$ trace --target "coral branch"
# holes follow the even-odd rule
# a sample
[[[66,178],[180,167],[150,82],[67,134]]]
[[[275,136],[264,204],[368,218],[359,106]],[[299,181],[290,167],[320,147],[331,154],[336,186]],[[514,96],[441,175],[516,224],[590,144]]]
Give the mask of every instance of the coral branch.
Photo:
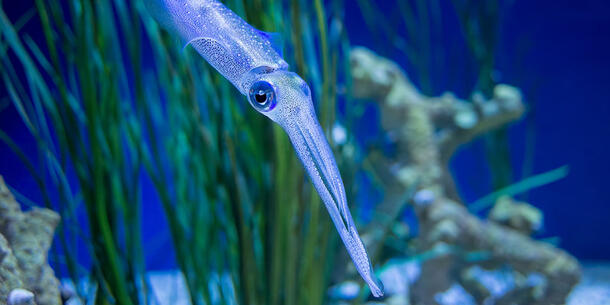
[[[406,203],[404,199],[405,190],[418,190],[411,199],[419,223],[418,250],[423,252],[440,247],[452,249],[444,254],[423,262],[421,275],[412,287],[411,298],[414,304],[436,304],[435,294],[446,290],[455,283],[460,283],[480,304],[492,297],[499,304],[561,304],[580,277],[580,267],[576,259],[565,252],[549,244],[537,241],[518,231],[529,233],[539,225],[535,208],[524,203],[516,205],[523,212],[502,214],[502,208],[513,203],[505,200],[493,213],[494,221],[484,221],[473,215],[461,204],[448,168],[449,161],[458,146],[494,129],[520,118],[525,111],[519,89],[506,85],[497,85],[489,101],[476,94],[469,103],[448,93],[437,98],[421,95],[398,65],[363,48],[354,48],[351,53],[350,63],[353,80],[353,97],[373,100],[379,104],[383,128],[396,147],[395,157],[387,157],[380,151],[373,151],[368,158],[378,176],[386,186],[384,201],[376,208],[390,219],[395,219]],[[494,296],[472,274],[474,266],[489,270],[498,269],[506,265],[510,266],[516,279],[538,274],[545,278],[545,284],[531,285],[524,281],[518,282],[515,288],[500,297]],[[373,254],[383,246],[378,243],[388,231],[386,223],[373,223],[366,231],[364,239]],[[486,253],[477,262],[467,258],[469,253]]]

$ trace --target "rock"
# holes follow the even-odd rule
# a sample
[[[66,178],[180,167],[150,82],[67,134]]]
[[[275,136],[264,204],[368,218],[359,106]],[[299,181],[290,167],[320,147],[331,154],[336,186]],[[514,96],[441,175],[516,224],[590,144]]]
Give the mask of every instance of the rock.
[[[22,216],[19,204],[17,203],[12,194],[4,182],[3,178],[0,175],[0,232],[5,232],[6,228],[9,223],[13,223],[21,220]]]
[[[17,260],[14,256],[12,251],[7,241],[1,233],[0,236],[0,300],[7,300],[11,291],[19,287],[23,287],[23,283],[21,279],[21,272],[17,264]]]
[[[5,289],[12,289],[22,287],[34,292],[37,305],[57,305],[61,304],[59,289],[59,282],[55,277],[54,273],[48,263],[47,254],[52,242],[55,228],[59,222],[58,214],[50,210],[42,208],[33,208],[29,211],[22,212],[19,205],[0,176],[0,255],[5,257],[0,261],[0,279],[1,287],[8,287]],[[7,293],[4,288],[0,288],[0,297]]]
[[[457,284],[454,284],[447,290],[441,293],[437,293],[435,296],[435,299],[438,304],[447,305],[472,305],[476,304],[474,299],[468,293],[464,288]]]
[[[334,143],[338,145],[342,145],[346,143],[348,139],[348,136],[347,131],[344,126],[336,122],[333,126],[331,133]]]
[[[34,294],[31,292],[27,290],[19,288],[18,288],[11,291],[7,299],[7,305],[35,305],[34,298]]]
[[[61,283],[60,286],[60,294],[62,301],[63,304],[66,304],[72,300],[74,300],[77,298],[77,294],[73,286],[68,285],[65,283]]]
[[[389,297],[385,301],[386,304],[389,305],[408,305],[410,304],[409,300],[409,296],[405,294],[397,294]]]
[[[339,283],[333,286],[328,290],[328,294],[331,299],[338,300],[351,300],[355,298],[359,295],[360,291],[360,286],[357,282],[353,281],[344,281],[346,282]]]
[[[409,296],[409,285],[414,282],[421,272],[420,264],[416,260],[400,259],[390,259],[380,270],[379,277],[384,284],[385,292],[388,297],[394,295],[402,295]]]
[[[373,301],[365,303],[365,305],[409,305],[409,302],[408,295],[396,294],[398,295],[394,295],[390,296],[382,301]]]

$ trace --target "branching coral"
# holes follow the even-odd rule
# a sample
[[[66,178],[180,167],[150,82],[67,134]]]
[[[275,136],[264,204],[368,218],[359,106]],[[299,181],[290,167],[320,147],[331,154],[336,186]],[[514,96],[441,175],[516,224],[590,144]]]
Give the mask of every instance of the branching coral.
[[[440,247],[446,247],[452,250],[422,263],[422,273],[412,288],[411,298],[414,304],[437,304],[436,294],[447,290],[456,282],[461,284],[480,304],[491,298],[498,304],[564,304],[566,296],[580,278],[580,268],[576,260],[565,252],[549,244],[535,240],[507,226],[482,220],[472,214],[461,204],[448,168],[449,160],[458,146],[484,133],[518,119],[524,112],[520,91],[516,88],[506,85],[497,85],[490,101],[476,95],[471,102],[461,100],[448,93],[440,97],[422,96],[398,65],[363,48],[355,48],[351,53],[351,69],[354,85],[352,94],[357,98],[374,100],[380,105],[383,128],[396,147],[396,155],[390,158],[378,151],[373,151],[369,157],[377,175],[386,187],[384,200],[377,209],[394,220],[403,208],[405,190],[413,189],[417,190],[412,200],[419,224],[417,249],[422,252]],[[491,271],[509,265],[515,278],[515,287],[509,292],[496,297],[473,275],[472,269],[475,265]],[[378,251],[382,245],[376,243],[385,233],[378,224],[372,224],[365,239],[371,242],[371,251]],[[526,280],[530,275],[541,275],[545,281],[541,284],[534,285]],[[473,260],[469,253],[480,253],[477,260]]]

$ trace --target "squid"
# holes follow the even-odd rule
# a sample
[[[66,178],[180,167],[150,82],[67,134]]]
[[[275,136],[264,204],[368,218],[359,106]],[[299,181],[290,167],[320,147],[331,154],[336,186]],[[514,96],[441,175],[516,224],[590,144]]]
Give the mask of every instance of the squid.
[[[257,30],[217,0],[146,0],[146,7],[156,21],[163,27],[176,35],[188,46],[192,46],[203,58],[229,81],[246,97],[250,105],[257,111],[281,126],[288,136],[310,179],[322,200],[358,272],[370,288],[372,294],[376,297],[383,297],[383,285],[375,275],[365,248],[356,228],[347,203],[344,186],[335,159],[316,116],[309,85],[295,73],[288,70],[289,66],[282,56],[274,35]]]

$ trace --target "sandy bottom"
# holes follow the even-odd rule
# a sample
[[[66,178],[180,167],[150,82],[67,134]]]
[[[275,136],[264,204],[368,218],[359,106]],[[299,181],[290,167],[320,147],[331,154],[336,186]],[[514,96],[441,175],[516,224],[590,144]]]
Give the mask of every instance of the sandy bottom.
[[[568,305],[610,305],[610,263],[606,262],[602,263],[583,263],[583,278],[580,283],[571,294],[568,300]]]
[[[585,262],[583,265],[583,278],[580,284],[574,290],[568,299],[567,305],[610,305],[610,262]],[[159,304],[186,305],[190,304],[184,281],[180,273],[176,271],[156,271],[150,273],[150,283],[155,297]],[[72,304],[79,304],[76,302],[69,302]]]

